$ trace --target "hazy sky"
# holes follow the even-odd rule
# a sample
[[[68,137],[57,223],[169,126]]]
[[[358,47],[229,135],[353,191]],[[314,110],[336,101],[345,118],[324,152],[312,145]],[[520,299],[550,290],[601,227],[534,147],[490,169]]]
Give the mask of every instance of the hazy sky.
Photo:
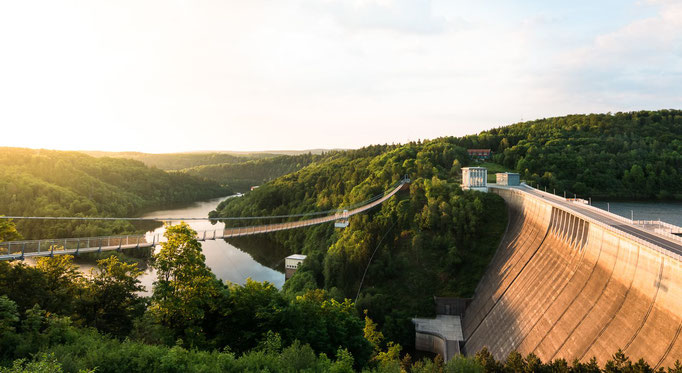
[[[235,150],[343,148],[471,133],[519,121],[566,114],[682,107],[682,1],[583,1],[271,0],[121,1],[0,0],[0,146],[164,152],[195,150]]]

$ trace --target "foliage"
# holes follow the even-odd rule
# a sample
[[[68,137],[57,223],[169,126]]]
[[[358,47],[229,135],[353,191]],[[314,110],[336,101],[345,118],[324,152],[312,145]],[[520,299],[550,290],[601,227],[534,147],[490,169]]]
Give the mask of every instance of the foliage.
[[[140,272],[134,266],[120,262],[117,257],[101,260],[88,278],[74,273],[70,258],[46,258],[33,268],[21,263],[0,265],[0,292],[8,292],[12,296],[0,295],[0,372],[72,372],[81,371],[116,372],[120,371],[197,372],[215,371],[236,372],[254,372],[259,371],[282,372],[304,371],[313,372],[469,372],[655,372],[643,359],[633,363],[620,350],[601,369],[596,361],[568,363],[561,359],[545,363],[532,354],[525,357],[513,351],[504,362],[496,361],[485,348],[472,358],[456,357],[445,364],[440,357],[413,362],[407,354],[401,359],[401,346],[383,338],[372,320],[366,314],[364,323],[358,316],[355,306],[348,300],[339,303],[322,290],[312,290],[291,299],[270,284],[249,281],[244,285],[216,286],[217,292],[205,306],[201,327],[205,340],[200,349],[185,349],[180,342],[175,345],[163,343],[150,344],[134,330],[125,337],[126,329],[111,327],[119,320],[135,319],[135,328],[152,330],[158,325],[156,319],[140,315],[135,293],[139,285],[136,279]],[[14,299],[26,303],[27,293],[34,289],[18,293],[13,282],[2,282],[9,278],[17,279],[19,284],[28,284],[24,276],[44,286],[50,281],[58,282],[61,287],[75,287],[73,304],[50,303],[52,307],[62,306],[62,310],[47,311],[38,304],[22,308]],[[193,246],[187,239],[193,233],[184,224],[169,230],[180,237],[170,238],[174,246]],[[71,314],[74,318],[61,315],[71,309],[85,309],[95,305],[98,321],[91,323],[88,315]],[[679,363],[668,369],[668,373],[681,373],[682,367]],[[38,294],[35,299],[44,300],[55,295]],[[185,325],[199,325],[196,320],[188,320]],[[128,313],[127,318],[119,318],[118,312]],[[47,287],[46,294],[56,291]],[[203,264],[202,257],[194,258]]]
[[[178,225],[167,226],[164,235],[168,241],[161,243],[161,249],[154,257],[153,265],[157,273],[157,280],[154,284],[154,293],[151,300],[150,312],[158,319],[161,324],[175,331],[177,336],[184,336],[191,339],[192,344],[202,333],[199,327],[203,320],[206,307],[218,293],[215,277],[205,263],[205,258],[200,244],[195,237],[197,233],[184,222]]]
[[[122,337],[128,336],[133,327],[134,319],[141,316],[145,309],[145,300],[137,294],[143,289],[138,278],[143,273],[138,269],[137,264],[128,264],[122,261],[115,255],[108,258],[97,261],[97,266],[91,270],[90,277],[79,305],[79,315],[84,318],[87,325],[91,325],[102,332],[111,334],[115,336]]]
[[[372,253],[376,250],[357,302],[358,309],[367,309],[371,318],[377,322],[388,339],[409,346],[413,344],[412,325],[408,318],[418,314],[429,316],[433,311],[433,295],[471,296],[491,257],[506,226],[505,203],[497,196],[474,192],[463,192],[459,187],[453,165],[465,165],[469,162],[466,149],[443,139],[425,142],[415,142],[404,145],[378,145],[352,151],[330,153],[322,160],[266,184],[241,198],[224,201],[211,216],[252,216],[294,214],[335,209],[361,202],[387,190],[407,174],[413,179],[409,189],[384,203],[374,211],[352,217],[348,228],[339,232],[329,225],[275,233],[273,238],[291,250],[309,255],[306,261],[284,287],[289,296],[301,295],[310,289],[323,288],[338,301],[356,297],[362,276]],[[386,234],[386,239],[379,245],[379,240]]]
[[[96,157],[101,157],[122,158],[135,160],[141,162],[150,167],[154,167],[164,170],[179,170],[203,165],[241,163],[256,159],[275,157],[275,154],[261,153],[244,154],[230,153],[205,153],[201,152],[191,153],[177,153],[155,154],[135,152],[113,152],[91,151],[84,151],[83,153]]]
[[[15,223],[10,219],[2,219],[0,215],[0,242],[7,241],[18,240],[22,238],[22,237],[16,229]]]
[[[588,196],[599,198],[651,199],[682,199],[682,110],[661,110],[618,113],[579,115],[542,119],[499,128],[456,140],[459,144],[469,147],[491,148],[495,154],[493,158],[495,162],[516,170],[528,181],[561,193],[565,190],[569,195]]]
[[[230,188],[237,191],[248,191],[251,186],[259,185],[272,180],[280,176],[294,172],[312,163],[323,159],[325,155],[316,155],[308,153],[299,155],[284,155],[268,158],[250,160],[238,163],[234,162],[215,164],[205,164],[185,169],[181,171],[190,175],[197,176],[216,181],[224,185],[229,185]]]
[[[24,216],[80,216],[126,217],[135,215],[144,209],[175,202],[185,202],[227,195],[231,192],[216,183],[181,173],[169,173],[149,167],[138,161],[108,158],[94,158],[81,153],[17,148],[0,148],[0,211],[7,215]],[[28,239],[120,234],[135,231],[135,227],[128,221],[57,221],[17,220],[17,229]]]

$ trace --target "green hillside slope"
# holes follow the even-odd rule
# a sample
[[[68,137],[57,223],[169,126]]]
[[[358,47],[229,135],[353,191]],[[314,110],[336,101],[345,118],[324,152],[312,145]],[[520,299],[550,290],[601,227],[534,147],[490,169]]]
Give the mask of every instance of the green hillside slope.
[[[143,209],[174,202],[185,202],[226,195],[231,192],[214,182],[181,173],[168,173],[158,169],[148,167],[140,162],[126,159],[96,158],[76,152],[69,152],[12,148],[0,148],[0,215],[43,216],[113,216],[130,217]],[[55,222],[16,220],[18,230],[27,238],[41,238],[100,235],[129,232],[134,228],[127,222],[91,222],[63,221]]]
[[[244,154],[222,153],[213,152],[207,153],[200,152],[194,153],[177,153],[155,154],[136,152],[114,152],[84,151],[83,153],[96,157],[124,158],[139,161],[150,167],[156,167],[165,170],[178,170],[202,165],[242,163],[250,160],[274,157],[276,155],[264,153]]]
[[[305,265],[285,286],[286,291],[296,294],[312,288],[324,288],[339,299],[356,297],[363,273],[374,250],[378,247],[363,283],[357,305],[361,309],[368,309],[372,318],[380,322],[387,337],[410,346],[414,338],[410,320],[415,314],[429,314],[433,312],[433,295],[471,296],[506,226],[506,215],[504,203],[499,196],[477,192],[463,192],[454,181],[460,165],[468,161],[465,149],[452,144],[448,138],[422,143],[412,143],[402,146],[373,146],[354,151],[340,152],[291,174],[278,178],[241,198],[223,202],[213,216],[261,215],[321,211],[357,203],[384,191],[406,174],[413,178],[409,190],[400,193],[373,211],[351,218],[349,229],[337,230],[330,224],[279,233],[272,236],[292,251],[309,255]],[[378,243],[385,234],[384,242]]]
[[[495,162],[517,170],[524,179],[560,193],[566,190],[568,194],[601,198],[646,199],[682,199],[682,110],[662,110],[609,114],[571,115],[563,117],[543,119],[499,128],[464,138],[460,143],[466,146],[489,148],[493,149]]]
[[[237,191],[245,191],[249,190],[251,186],[258,185],[283,175],[294,172],[312,163],[325,158],[325,155],[316,155],[308,153],[299,155],[285,155],[236,163],[207,164],[182,170],[182,172],[192,175],[197,176],[216,181]]]

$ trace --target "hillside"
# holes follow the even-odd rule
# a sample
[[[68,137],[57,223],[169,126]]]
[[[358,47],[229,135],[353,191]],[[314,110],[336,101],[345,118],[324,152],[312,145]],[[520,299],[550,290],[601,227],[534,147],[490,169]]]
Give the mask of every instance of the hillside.
[[[222,165],[242,163],[257,160],[285,156],[300,156],[319,155],[340,150],[336,149],[311,149],[309,150],[283,150],[261,151],[208,151],[177,153],[167,153],[157,154],[137,152],[117,152],[95,151],[82,151],[80,152],[95,157],[125,158],[143,162],[147,166],[159,168],[165,170],[178,170],[207,165]]]
[[[412,179],[411,187],[371,212],[351,218],[349,228],[340,231],[329,225],[276,233],[272,237],[293,252],[308,254],[308,259],[303,268],[285,284],[285,292],[298,295],[308,289],[324,288],[337,299],[355,298],[366,266],[374,251],[378,247],[363,283],[357,306],[358,310],[368,309],[370,317],[380,323],[387,338],[409,346],[414,340],[410,318],[417,314],[430,315],[433,311],[433,295],[471,296],[506,226],[505,206],[500,197],[477,192],[463,192],[454,181],[460,166],[468,161],[465,149],[452,144],[448,139],[394,146],[382,145],[332,154],[328,158],[266,184],[241,198],[223,202],[211,216],[250,216],[321,211],[357,203],[383,192],[407,173]]]
[[[682,199],[682,110],[662,110],[609,114],[571,115],[563,117],[543,119],[506,126],[463,138],[457,143],[470,148],[491,148],[494,152],[494,161],[521,173],[522,178],[561,194],[565,189],[569,195],[575,193],[579,196],[599,198],[642,199]]]
[[[253,154],[249,153],[242,154],[213,152],[179,153],[154,154],[137,152],[112,152],[90,151],[83,151],[81,152],[96,157],[124,158],[139,161],[150,167],[155,167],[164,170],[179,170],[203,165],[240,163],[256,159],[274,157],[275,155],[264,153]]]
[[[312,163],[325,158],[325,155],[316,155],[310,153],[298,155],[283,155],[261,159],[244,161],[239,163],[208,164],[185,169],[181,171],[190,175],[197,176],[216,181],[223,185],[227,185],[236,191],[248,191],[252,185],[259,185],[283,175],[294,172]]]
[[[411,315],[430,312],[432,294],[470,297],[506,225],[505,205],[495,196],[459,190],[459,167],[478,164],[467,157],[466,148],[492,148],[495,154],[491,164],[500,169],[518,170],[524,179],[541,186],[583,196],[631,198],[682,198],[682,111],[659,111],[630,113],[577,115],[520,123],[460,138],[451,137],[396,146],[372,146],[358,150],[335,153],[296,172],[279,178],[248,194],[244,198],[223,202],[211,216],[254,216],[328,210],[360,202],[383,191],[406,173],[413,179],[410,190],[370,214],[352,218],[349,229],[337,230],[327,225],[297,231],[276,233],[273,237],[292,251],[306,254],[310,257],[297,275],[286,284],[285,290],[294,293],[320,286],[338,298],[355,297],[366,265],[381,237],[388,232],[370,266],[357,303],[358,309],[368,309],[371,316],[382,324],[384,333],[405,345],[409,335],[398,335],[409,326],[401,323]]]
[[[0,215],[40,216],[133,216],[143,209],[175,202],[186,202],[231,194],[229,190],[211,181],[180,173],[168,173],[155,168],[149,168],[140,162],[126,159],[96,158],[76,152],[70,152],[13,148],[0,148]],[[27,238],[41,238],[116,234],[133,231],[134,227],[128,222],[88,222],[68,221],[50,222],[17,220],[17,229]]]

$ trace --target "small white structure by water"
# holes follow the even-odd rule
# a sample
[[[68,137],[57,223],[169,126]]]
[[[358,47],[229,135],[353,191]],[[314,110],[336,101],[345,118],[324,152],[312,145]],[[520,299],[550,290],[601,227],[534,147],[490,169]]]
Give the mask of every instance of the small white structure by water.
[[[285,280],[290,279],[297,270],[307,257],[306,255],[298,254],[294,254],[285,258]]]

